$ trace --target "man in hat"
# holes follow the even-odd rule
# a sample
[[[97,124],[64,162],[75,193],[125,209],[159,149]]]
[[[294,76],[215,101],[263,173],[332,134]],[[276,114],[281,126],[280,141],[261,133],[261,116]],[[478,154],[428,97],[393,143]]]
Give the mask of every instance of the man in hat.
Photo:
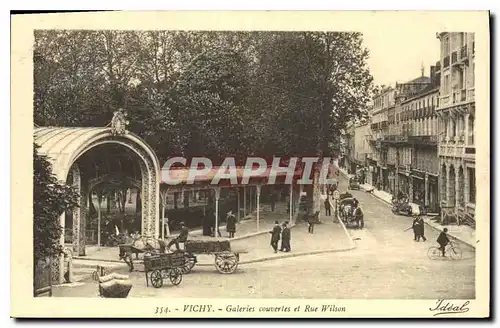
[[[271,235],[271,243],[270,243],[276,254],[278,250],[278,242],[279,242],[282,229],[281,228],[278,221],[275,221],[275,226],[274,226],[272,231],[268,231]]]
[[[283,227],[282,234],[281,239],[282,239],[280,251],[286,252],[290,252],[291,250],[290,242],[291,238],[291,234],[290,229],[288,226],[288,221],[287,221],[282,225]]]
[[[231,209],[227,214],[226,225],[226,231],[228,232],[229,238],[234,238],[234,236],[236,229],[236,222],[237,220],[235,216],[233,214]]]
[[[189,231],[186,225],[182,222],[181,223],[181,230],[178,236],[170,241],[167,245],[166,247],[169,249],[174,244],[176,245],[176,249],[179,250],[180,250],[179,245],[179,243],[184,243],[186,242],[188,237]]]

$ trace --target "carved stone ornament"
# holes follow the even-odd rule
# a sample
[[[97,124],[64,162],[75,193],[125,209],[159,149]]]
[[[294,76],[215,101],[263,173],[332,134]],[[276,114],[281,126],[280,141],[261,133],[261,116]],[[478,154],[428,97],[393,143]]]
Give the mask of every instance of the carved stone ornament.
[[[126,134],[127,130],[126,129],[129,122],[126,118],[127,114],[124,109],[120,109],[117,111],[115,111],[111,122],[111,126],[112,134],[115,136],[122,135]]]

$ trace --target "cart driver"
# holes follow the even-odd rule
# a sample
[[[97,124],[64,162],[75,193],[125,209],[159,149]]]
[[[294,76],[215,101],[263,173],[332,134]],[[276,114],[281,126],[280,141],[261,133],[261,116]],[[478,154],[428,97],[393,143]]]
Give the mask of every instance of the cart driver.
[[[170,248],[174,243],[175,245],[177,250],[180,250],[179,245],[179,243],[184,243],[187,241],[188,237],[189,231],[186,225],[182,222],[181,223],[181,229],[179,235],[175,238],[170,241],[167,245],[167,249],[171,249]]]

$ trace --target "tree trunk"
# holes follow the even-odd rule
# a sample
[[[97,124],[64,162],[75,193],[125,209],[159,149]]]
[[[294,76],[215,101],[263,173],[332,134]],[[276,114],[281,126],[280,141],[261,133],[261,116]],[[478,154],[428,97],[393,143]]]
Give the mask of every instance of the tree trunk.
[[[126,200],[127,196],[126,198],[127,193],[127,189],[123,189],[121,192],[121,209],[124,214],[125,212],[125,206],[127,199]]]
[[[89,193],[89,217],[92,218],[94,217],[97,212],[95,207],[93,203],[92,194],[93,193]]]
[[[321,187],[319,179],[320,175],[321,165],[321,163],[318,163],[318,164],[314,170],[313,177],[313,202],[312,207],[313,215],[316,211],[320,211],[322,202],[321,197]]]
[[[106,197],[106,201],[107,209],[106,208],[107,214],[110,214],[111,208],[111,197],[109,192]]]

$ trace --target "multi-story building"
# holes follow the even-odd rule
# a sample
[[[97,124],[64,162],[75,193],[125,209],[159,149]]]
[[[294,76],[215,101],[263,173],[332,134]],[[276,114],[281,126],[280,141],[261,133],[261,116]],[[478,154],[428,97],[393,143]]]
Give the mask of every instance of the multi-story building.
[[[389,131],[388,126],[388,115],[394,111],[395,103],[395,89],[391,87],[386,87],[379,92],[373,99],[373,108],[370,112],[371,119],[371,123],[370,127],[372,132],[371,145],[372,150],[367,157],[368,170],[371,174],[372,179],[368,182],[380,189],[390,192],[389,178],[387,164],[387,152],[385,152],[382,146],[382,141]]]
[[[444,32],[437,35],[441,43],[440,70],[441,80],[439,104],[436,110],[439,120],[439,127],[440,133],[438,151],[439,157],[440,191],[442,212],[452,215],[461,222],[474,226],[475,220],[476,187],[475,170],[475,155],[474,124],[475,120],[474,69],[474,33]]]
[[[356,169],[356,164],[354,159],[355,151],[355,123],[349,123],[346,130],[345,137],[345,142],[344,140],[345,147],[341,164],[347,170],[349,174],[353,174]]]
[[[389,104],[386,111],[382,111],[382,123],[387,116],[387,124],[372,124],[372,128],[377,130],[376,138],[373,143],[379,156],[377,168],[379,175],[379,188],[393,194],[403,192],[409,196],[410,201],[424,206],[433,211],[437,211],[439,207],[437,139],[438,132],[437,119],[435,111],[437,104],[440,79],[436,67],[431,67],[430,77],[425,77],[423,68],[421,76],[408,82],[396,84],[394,91],[394,104]]]
[[[371,147],[369,143],[371,139],[371,132],[370,125],[364,121],[363,123],[357,122],[349,125],[346,135],[346,150],[344,158],[345,158],[345,166],[350,174],[357,174],[361,175],[365,181],[366,173],[364,169],[367,157],[371,152]]]

